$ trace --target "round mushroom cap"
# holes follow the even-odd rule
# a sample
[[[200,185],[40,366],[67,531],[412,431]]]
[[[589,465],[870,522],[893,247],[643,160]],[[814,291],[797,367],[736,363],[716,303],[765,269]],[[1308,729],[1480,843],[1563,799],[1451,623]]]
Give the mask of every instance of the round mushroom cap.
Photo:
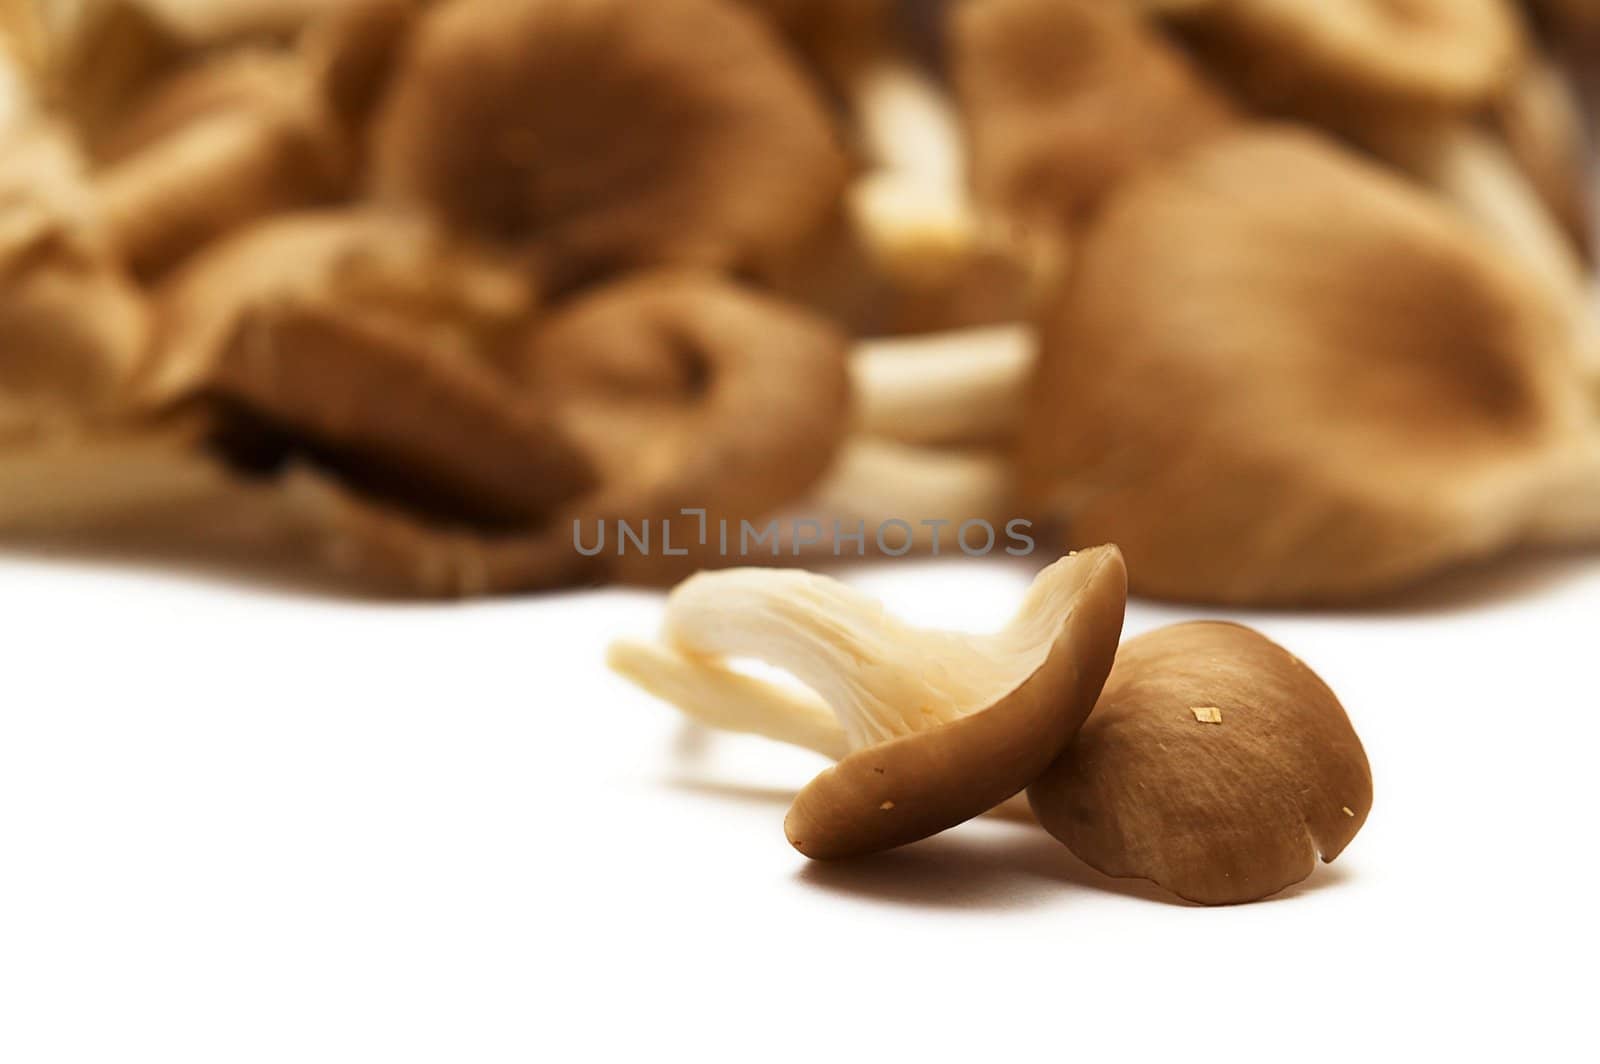
[[[605,558],[614,580],[655,582],[677,579],[701,565],[715,564],[716,537],[702,541],[700,517],[681,515],[682,508],[704,509],[711,528],[726,518],[737,536],[740,521],[769,515],[804,495],[831,465],[849,422],[848,341],[830,325],[806,311],[707,275],[677,271],[644,274],[586,294],[539,325],[526,346],[518,374],[529,392],[540,397],[599,470],[600,490],[575,505],[573,518],[672,524],[671,542],[689,555],[669,558],[661,552]]]
[[[1363,747],[1334,693],[1299,659],[1252,629],[1217,621],[1167,627],[1124,643],[1093,713],[1059,758],[1027,789],[1030,803],[1041,824],[1085,862],[1111,876],[1149,879],[1185,899],[1203,904],[1232,904],[1262,899],[1311,875],[1319,856],[1330,863],[1343,851],[1365,822],[1372,803],[1372,777]]]
[[[1142,167],[1179,154],[1220,134],[1235,122],[1228,104],[1195,70],[1184,55],[1128,9],[1098,0],[989,0],[957,9],[954,40],[955,71],[971,143],[974,182],[979,198],[1009,218],[1031,223],[1071,224],[1094,207],[1105,193]]]
[[[1303,0],[1207,0],[1178,7],[1174,15],[1192,26],[1201,45],[1214,53],[1234,77],[1260,99],[1291,97],[1301,101],[1325,94],[1336,99],[1464,110],[1488,100],[1514,73],[1523,50],[1517,22],[1505,0],[1341,0],[1332,3]]]
[[[376,124],[374,150],[375,185],[380,198],[429,205],[455,227],[502,243],[543,247],[565,280],[581,281],[630,266],[666,263],[739,268],[758,266],[819,226],[841,192],[846,169],[826,113],[810,85],[757,17],[721,0],[686,0],[643,4],[627,0],[456,0],[424,17]]]
[[[1297,604],[1350,600],[1395,589],[1449,566],[1503,549],[1520,537],[1539,464],[1589,434],[1591,418],[1562,312],[1455,216],[1417,190],[1313,135],[1267,129],[1231,137],[1129,183],[1112,196],[1078,246],[1073,275],[1048,315],[1021,446],[1022,489],[1037,509],[1065,521],[1073,543],[1117,542],[1128,556],[1136,593],[1194,601]]]
[[[985,707],[938,726],[857,751],[817,776],[797,797],[784,821],[787,838],[800,853],[815,859],[838,859],[870,854],[923,839],[988,811],[1021,791],[1047,767],[1088,718],[1110,670],[1121,631],[1127,595],[1127,571],[1116,547],[1099,547],[1064,558],[1039,577],[1034,589],[1049,596],[1025,603],[1016,632],[1019,641],[1044,651],[1039,665]]]

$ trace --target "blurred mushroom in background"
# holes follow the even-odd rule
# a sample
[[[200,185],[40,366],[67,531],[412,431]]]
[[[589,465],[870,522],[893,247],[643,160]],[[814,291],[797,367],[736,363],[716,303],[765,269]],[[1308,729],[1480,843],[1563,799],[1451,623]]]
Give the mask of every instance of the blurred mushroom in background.
[[[1169,11],[1171,22],[1206,60],[1208,70],[1266,115],[1304,120],[1323,127],[1387,161],[1435,190],[1517,255],[1565,304],[1585,360],[1600,372],[1600,324],[1596,323],[1582,251],[1588,235],[1563,229],[1561,213],[1570,191],[1553,191],[1551,176],[1525,173],[1511,147],[1483,117],[1519,91],[1524,70],[1537,59],[1519,12],[1505,0],[1412,0],[1403,6],[1377,0],[1322,5],[1295,0],[1198,0]],[[1564,184],[1581,189],[1585,178],[1576,175]]]
[[[697,569],[737,563],[743,521],[762,523],[805,495],[831,467],[850,423],[845,339],[835,328],[801,309],[692,271],[640,274],[580,298],[538,325],[524,349],[517,371],[529,391],[551,405],[563,430],[591,457],[600,475],[596,491],[573,502],[557,522],[559,533],[604,548],[594,557],[595,578],[654,584],[670,583]],[[606,535],[620,538],[623,521],[654,546],[629,552]]]
[[[722,510],[735,521],[1049,518],[1079,542],[1120,540],[1141,593],[1250,603],[1356,601],[1522,543],[1586,541],[1594,532],[1600,333],[1592,303],[1591,147],[1579,88],[1600,57],[1586,4],[1498,0],[813,0],[0,0],[0,514],[0,530],[139,529],[177,545],[208,537],[327,563],[318,571],[398,594],[453,595],[619,581],[662,583],[724,560],[684,510]],[[631,521],[694,551],[585,554],[572,529]]]
[[[1476,232],[1418,190],[1308,132],[1263,129],[1234,135],[1132,181],[1114,193],[1083,238],[1071,277],[1045,323],[1045,355],[1032,391],[1023,448],[1024,489],[1032,501],[1061,520],[1074,543],[1117,542],[1125,552],[1136,591],[1158,597],[1223,603],[1305,605],[1352,601],[1392,592],[1436,572],[1528,543],[1593,542],[1600,535],[1600,424],[1560,305]]]
[[[93,202],[82,158],[62,131],[41,118],[19,118],[13,128],[0,130],[0,236],[0,437],[67,431],[77,422],[107,417],[123,400],[149,336],[149,306],[94,228]]]
[[[379,200],[424,206],[452,227],[505,246],[538,246],[546,253],[558,288],[592,282],[628,268],[671,264],[758,271],[822,223],[844,181],[844,162],[817,93],[755,17],[721,0],[639,4],[618,0],[456,0],[427,13],[396,75],[396,84],[377,121],[373,183]]]

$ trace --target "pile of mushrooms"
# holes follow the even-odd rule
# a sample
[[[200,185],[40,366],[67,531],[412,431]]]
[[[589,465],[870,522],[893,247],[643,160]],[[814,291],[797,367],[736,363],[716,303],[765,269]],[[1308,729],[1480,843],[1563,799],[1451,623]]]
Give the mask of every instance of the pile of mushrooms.
[[[888,616],[879,603],[832,578],[798,570],[731,570],[694,576],[671,592],[659,642],[618,641],[608,653],[612,669],[705,725],[796,744],[837,762],[800,791],[784,820],[788,840],[804,856],[825,861],[863,856],[920,840],[1001,806],[1024,790],[1036,820],[1083,861],[1112,876],[1147,879],[1192,902],[1223,905],[1260,900],[1302,880],[1343,851],[1365,822],[1373,799],[1371,773],[1361,744],[1338,700],[1305,664],[1254,630],[1222,623],[1188,623],[1154,631],[1119,646],[1129,572],[1115,546],[1071,554],[1040,572],[1011,623],[998,633],[977,636],[915,628]],[[804,686],[794,689],[735,670],[732,659],[751,659],[786,670]]]
[[[1365,601],[1512,550],[1600,540],[1600,324],[1591,299],[1596,261],[1589,175],[1600,30],[1585,4],[1552,0],[809,0],[62,0],[0,6],[0,541],[101,542],[285,558],[322,579],[389,594],[454,596],[623,582],[666,586],[706,567],[832,562],[839,540],[784,540],[774,555],[728,551],[706,529],[802,520],[844,535],[885,523],[1027,522],[1045,552],[1117,542],[1139,594],[1208,602],[1303,605]]]

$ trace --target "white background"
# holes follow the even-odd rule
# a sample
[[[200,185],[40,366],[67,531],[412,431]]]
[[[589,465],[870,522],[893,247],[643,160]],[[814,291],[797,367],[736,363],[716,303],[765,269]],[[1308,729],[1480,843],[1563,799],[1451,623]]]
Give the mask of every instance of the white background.
[[[1317,668],[1343,698],[1375,766],[1376,802],[1369,824],[1338,863],[1271,903],[1208,911],[1094,874],[1036,828],[984,821],[853,867],[810,865],[787,845],[780,825],[790,795],[821,766],[811,755],[683,729],[671,711],[606,674],[600,659],[610,637],[653,632],[659,597],[616,591],[452,606],[374,605],[171,570],[0,555],[0,1061],[488,1061],[593,1059],[1058,1060],[1390,1058],[1401,1052],[1594,1061],[1596,753],[1600,748],[1600,561],[1532,559],[1457,578],[1400,607],[1344,615],[1243,615]],[[847,574],[912,619],[976,630],[1004,622],[1031,574],[1003,562],[884,563]],[[1129,633],[1204,613],[1134,604]]]

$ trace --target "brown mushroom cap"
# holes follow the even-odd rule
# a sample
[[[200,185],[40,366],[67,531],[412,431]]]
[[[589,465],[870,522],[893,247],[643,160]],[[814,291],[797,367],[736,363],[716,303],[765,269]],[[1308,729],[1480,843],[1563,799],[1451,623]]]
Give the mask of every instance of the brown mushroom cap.
[[[507,546],[508,561],[492,566],[484,559],[490,544],[544,536],[559,506],[591,490],[592,468],[555,425],[546,404],[517,386],[498,359],[520,333],[533,308],[531,284],[517,265],[455,241],[422,220],[372,211],[292,215],[255,227],[205,252],[176,275],[162,294],[162,330],[142,387],[145,405],[157,409],[201,401],[217,413],[211,444],[244,474],[278,483],[288,504],[325,531],[326,557],[358,578],[403,593],[462,594],[539,583],[544,574],[516,568],[525,545]]]
[[[1577,251],[1592,266],[1595,260],[1594,182],[1590,158],[1591,150],[1582,106],[1575,89],[1550,58],[1541,56],[1528,63],[1511,85],[1492,103],[1488,115],[1490,127],[1502,138],[1514,160],[1551,215],[1565,231]]]
[[[668,272],[641,275],[582,296],[540,325],[528,341],[519,374],[527,390],[551,406],[564,429],[599,468],[600,491],[574,505],[573,520],[672,522],[674,549],[690,549],[688,558],[614,556],[602,559],[613,579],[667,582],[713,561],[699,541],[700,518],[680,515],[682,508],[703,508],[713,529],[724,518],[738,531],[739,521],[766,516],[804,495],[828,468],[848,426],[847,341],[827,323],[797,308],[704,274]]]
[[[227,231],[276,211],[332,200],[348,183],[351,156],[346,137],[304,58],[294,53],[244,52],[225,55],[161,82],[100,149],[107,166],[97,175],[101,219],[114,245],[138,272],[153,276]]]
[[[1340,0],[1334,3],[1299,0],[1206,0],[1177,6],[1173,16],[1192,30],[1199,44],[1253,96],[1260,100],[1309,102],[1320,96],[1351,102],[1465,110],[1488,100],[1514,72],[1522,51],[1515,17],[1503,0]]]
[[[1041,663],[1009,690],[996,692],[994,701],[951,722],[857,751],[820,774],[799,793],[785,820],[785,833],[796,850],[813,859],[840,859],[877,852],[920,840],[988,811],[1025,788],[1072,738],[1090,714],[1115,656],[1126,600],[1127,574],[1120,554],[1113,546],[1086,551],[1057,563],[1066,570],[1055,606],[1031,625],[1026,637],[1047,648]]]
[[[1084,861],[1110,876],[1146,878],[1189,900],[1204,904],[1234,904],[1261,899],[1310,876],[1319,855],[1329,863],[1343,851],[1365,822],[1372,803],[1372,776],[1362,745],[1338,699],[1304,663],[1254,630],[1227,623],[1203,622],[1167,627],[1123,644],[1093,713],[1061,755],[1027,790],[1039,822]]]
[[[80,421],[105,415],[125,398],[124,393],[149,335],[148,303],[121,270],[94,231],[81,161],[56,129],[34,126],[0,136],[0,152],[7,162],[0,170],[0,434],[33,429],[47,422]]]
[[[756,17],[720,0],[641,4],[625,0],[455,0],[424,18],[375,131],[375,180],[379,196],[394,201],[425,203],[462,230],[508,244],[539,244],[566,275],[581,279],[629,265],[664,263],[746,268],[780,252],[820,224],[841,190],[845,169],[826,115],[808,84]]]
[[[1110,189],[1147,164],[1177,155],[1220,134],[1234,123],[1229,104],[1198,75],[1184,55],[1125,7],[1096,0],[989,0],[960,8],[955,22],[955,70],[972,145],[974,181],[980,199],[1007,218],[1027,223],[1073,223]]]
[[[1130,183],[1113,196],[1079,245],[1072,278],[1049,315],[1022,446],[1023,489],[1038,506],[1066,520],[1074,542],[1117,542],[1127,555],[1137,591],[1156,596],[1239,603],[1339,601],[1387,591],[1522,540],[1548,472],[1593,444],[1593,414],[1574,362],[1565,317],[1475,233],[1418,190],[1308,134],[1266,130],[1231,137]]]
[[[322,301],[345,304],[352,316],[380,317],[436,345],[454,349],[470,348],[488,360],[502,341],[514,336],[534,312],[538,290],[528,263],[502,257],[456,239],[419,217],[361,209],[288,213],[246,228],[209,248],[166,279],[159,289],[159,333],[141,383],[142,398],[149,407],[169,404],[197,391],[213,372],[220,353],[243,317],[254,310],[287,302]]]

